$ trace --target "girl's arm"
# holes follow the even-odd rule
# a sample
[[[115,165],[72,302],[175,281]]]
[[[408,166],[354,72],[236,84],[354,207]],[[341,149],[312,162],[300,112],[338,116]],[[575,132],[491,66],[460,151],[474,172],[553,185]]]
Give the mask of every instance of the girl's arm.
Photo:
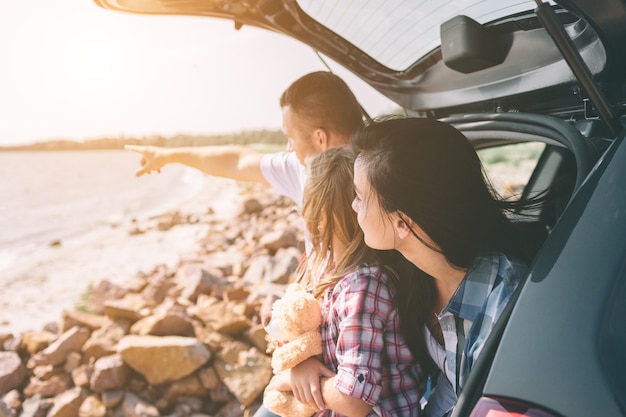
[[[321,386],[322,395],[325,401],[326,407],[338,413],[351,417],[364,417],[371,411],[372,406],[360,399],[343,393],[335,388],[334,377],[330,378],[322,377],[320,382]]]
[[[373,405],[379,404],[384,381],[385,366],[394,366],[383,358],[385,347],[385,334],[389,320],[395,309],[392,296],[387,284],[388,278],[381,268],[362,267],[341,282],[342,286],[335,289],[334,306],[333,310],[338,322],[338,331],[333,350],[337,363],[338,374],[331,378],[323,378],[321,382],[323,398],[327,407],[342,414],[353,416],[364,416],[371,412]]]
[[[290,370],[290,384],[295,397],[299,401],[309,404],[319,410],[329,409],[349,417],[359,417],[367,415],[373,407],[360,399],[343,393],[336,389],[334,385],[334,379],[335,373],[328,369],[318,360],[314,358],[309,358]]]
[[[299,402],[307,403],[321,411],[326,408],[322,394],[320,383],[321,377],[332,377],[336,374],[330,370],[317,359],[312,357],[305,360],[290,370],[290,382],[294,396]]]

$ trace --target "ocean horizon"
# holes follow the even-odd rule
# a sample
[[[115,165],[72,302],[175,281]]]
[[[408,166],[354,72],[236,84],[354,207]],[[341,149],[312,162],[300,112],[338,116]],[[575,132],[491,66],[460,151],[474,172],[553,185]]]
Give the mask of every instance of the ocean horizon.
[[[166,166],[161,173],[136,177],[135,172],[139,167],[140,155],[131,151],[116,150],[90,151],[69,151],[37,152],[33,151],[0,153],[0,258],[0,272],[42,255],[53,247],[72,241],[96,238],[98,234],[116,227],[124,227],[137,220],[141,220],[174,208],[180,203],[199,192],[206,176],[199,171],[176,164]]]

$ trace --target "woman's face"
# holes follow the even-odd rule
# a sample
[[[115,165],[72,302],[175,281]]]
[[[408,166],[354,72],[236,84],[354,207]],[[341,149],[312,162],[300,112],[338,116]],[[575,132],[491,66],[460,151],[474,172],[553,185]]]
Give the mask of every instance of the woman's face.
[[[395,249],[396,240],[395,231],[391,218],[387,213],[382,210],[378,201],[378,197],[370,185],[366,175],[367,170],[366,163],[357,157],[355,162],[354,171],[354,184],[356,196],[352,203],[352,207],[357,214],[358,223],[363,231],[365,243],[371,248],[380,250]]]

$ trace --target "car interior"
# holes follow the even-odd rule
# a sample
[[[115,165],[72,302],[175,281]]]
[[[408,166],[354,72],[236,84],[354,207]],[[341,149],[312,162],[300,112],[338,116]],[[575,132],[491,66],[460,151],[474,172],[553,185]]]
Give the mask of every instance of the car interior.
[[[600,151],[571,124],[543,116],[511,113],[495,113],[489,114],[454,116],[440,119],[455,126],[465,134],[477,150],[493,147],[525,142],[543,142],[545,146],[528,181],[521,193],[521,198],[526,199],[534,196],[541,198],[542,204],[516,216],[516,224],[522,233],[533,242],[533,252],[536,253],[564,210],[573,193],[582,183],[587,174],[599,156]]]
[[[582,20],[568,13],[556,13],[544,4],[538,7],[537,11],[543,26],[524,26],[524,20],[517,20],[513,26],[508,21],[488,28],[463,15],[456,16],[441,25],[441,49],[434,53],[442,54],[433,66],[424,70],[423,77],[429,82],[440,83],[449,82],[453,87],[433,89],[445,92],[439,97],[430,97],[429,112],[412,111],[415,115],[434,116],[457,127],[470,139],[478,151],[485,148],[523,142],[545,142],[545,147],[530,177],[521,194],[522,198],[540,197],[544,201],[542,205],[520,214],[517,224],[523,234],[532,240],[535,254],[557,222],[575,191],[579,188],[595,163],[622,126],[619,116],[609,104],[599,84],[592,76],[592,71],[599,72],[606,63],[605,50],[594,30]],[[484,81],[493,79],[511,81],[509,77],[515,78],[513,87],[523,90],[525,84],[537,86],[537,77],[554,76],[553,63],[560,61],[554,56],[544,56],[545,61],[539,70],[519,66],[521,61],[514,56],[527,56],[532,44],[554,42],[558,51],[576,76],[583,88],[570,88],[560,99],[566,98],[556,109],[545,111],[545,106],[554,106],[550,99],[556,94],[539,91],[522,95],[523,100],[516,102],[516,108],[507,108],[506,100],[486,100],[470,106],[476,112],[467,114],[468,105],[460,113],[452,101],[463,95],[464,88],[472,86],[472,94],[482,94],[492,86]],[[588,98],[583,100],[584,106],[570,106],[566,104],[567,99],[572,99],[581,94],[594,99],[595,107],[590,106]],[[433,110],[431,105],[437,102],[446,103],[444,107]],[[490,68],[499,72],[498,76],[489,75]],[[596,67],[590,68],[585,62],[592,62]],[[458,85],[453,74],[461,78]],[[429,71],[438,75],[428,78]]]

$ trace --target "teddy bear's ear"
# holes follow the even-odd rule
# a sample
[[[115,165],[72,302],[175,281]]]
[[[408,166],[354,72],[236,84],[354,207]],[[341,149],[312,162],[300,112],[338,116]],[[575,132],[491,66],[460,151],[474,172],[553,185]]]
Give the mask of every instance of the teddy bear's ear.
[[[289,284],[286,288],[285,293],[294,293],[300,291],[305,291],[303,286],[299,283],[297,282],[296,282]]]
[[[278,319],[272,319],[266,326],[264,326],[265,330],[269,336],[275,340],[282,341],[286,340],[288,336],[284,332],[281,327]]]

